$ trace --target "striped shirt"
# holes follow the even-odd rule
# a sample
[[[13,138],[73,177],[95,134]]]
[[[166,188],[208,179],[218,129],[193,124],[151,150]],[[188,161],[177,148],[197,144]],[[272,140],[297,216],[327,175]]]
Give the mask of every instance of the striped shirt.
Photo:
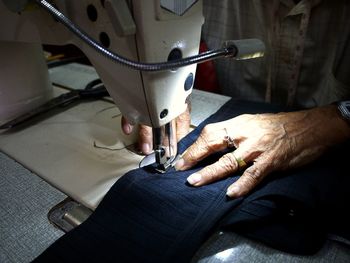
[[[265,57],[253,60],[239,61],[224,59],[215,61],[217,75],[222,93],[238,99],[245,99],[255,101],[265,101],[287,106],[313,107],[327,104],[341,99],[350,99],[350,1],[344,0],[304,0],[300,1],[286,0],[203,0],[205,21],[202,32],[203,39],[210,49],[219,48],[226,39],[260,38],[266,45]]]

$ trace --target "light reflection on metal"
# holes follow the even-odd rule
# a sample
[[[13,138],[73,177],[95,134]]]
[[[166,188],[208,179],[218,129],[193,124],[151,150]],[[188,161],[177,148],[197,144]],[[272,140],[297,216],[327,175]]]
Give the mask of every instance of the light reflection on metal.
[[[153,132],[154,148],[156,162],[158,166],[156,169],[159,172],[163,173],[167,171],[171,166],[176,157],[177,153],[177,149],[176,126],[176,121],[172,119],[172,121],[159,128],[153,128]]]

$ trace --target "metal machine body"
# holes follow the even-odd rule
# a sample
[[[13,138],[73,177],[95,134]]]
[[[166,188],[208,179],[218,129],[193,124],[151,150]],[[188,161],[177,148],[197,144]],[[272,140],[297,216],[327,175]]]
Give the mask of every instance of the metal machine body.
[[[196,68],[196,64],[170,70],[154,72],[137,71],[116,63],[98,53],[69,31],[35,3],[37,1],[2,1],[0,3],[0,20],[2,27],[0,34],[0,54],[3,59],[0,63],[0,76],[4,83],[1,93],[7,95],[0,98],[1,109],[0,120],[2,121],[29,110],[50,99],[50,85],[43,55],[40,51],[41,44],[51,44],[58,45],[73,44],[82,50],[92,63],[114,101],[124,116],[133,124],[140,123],[154,127],[156,160],[163,171],[176,156],[176,132],[172,121],[187,108],[187,99],[191,92]],[[83,29],[88,35],[97,40],[106,48],[131,60],[146,62],[159,62],[186,57],[198,54],[201,28],[204,21],[202,13],[202,2],[193,0],[180,1],[158,0],[147,1],[137,0],[86,0],[74,1],[56,0],[49,2]]]

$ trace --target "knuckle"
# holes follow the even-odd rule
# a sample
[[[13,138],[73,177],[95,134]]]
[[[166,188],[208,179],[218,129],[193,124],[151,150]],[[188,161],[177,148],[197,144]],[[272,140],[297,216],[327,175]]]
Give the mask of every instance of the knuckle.
[[[185,122],[186,123],[190,121],[191,120],[191,116],[188,111],[185,111],[185,112],[181,114],[177,117],[176,121],[179,123]]]
[[[183,158],[187,160],[189,162],[193,162],[197,160],[197,153],[196,155],[197,151],[195,150],[190,150],[188,151],[187,151]]]
[[[214,130],[214,125],[216,124],[207,124],[202,130],[201,134],[202,136],[206,136],[212,134],[212,133]]]
[[[248,170],[246,170],[240,179],[241,179],[240,182],[241,187],[240,188],[242,192],[241,194],[244,195],[246,194],[254,188],[259,182],[258,177],[252,172]]]
[[[214,124],[209,124],[203,129],[197,141],[200,145],[200,147],[204,150],[208,152],[213,152],[218,151],[223,140],[218,138],[218,136],[216,132],[215,131],[215,126],[212,125]]]
[[[215,165],[211,165],[204,168],[203,171],[202,175],[204,180],[207,182],[212,182],[220,178],[222,176],[220,176],[221,174],[218,166],[214,164]]]
[[[252,169],[248,169],[243,173],[247,176],[247,180],[253,183],[255,183],[259,182],[259,176],[260,178],[259,174],[258,169],[256,169],[253,171]]]
[[[243,175],[248,186],[249,184],[250,188],[252,188],[263,180],[264,177],[266,172],[263,171],[265,171],[263,168],[256,165],[255,165],[251,167],[247,169],[246,169]]]
[[[152,131],[150,127],[143,125],[140,126],[139,135],[142,137],[151,137],[152,135]]]
[[[210,151],[212,147],[210,145],[209,135],[206,133],[201,133],[199,136],[199,137],[195,144],[198,148],[199,149],[204,149],[202,150],[207,152]]]
[[[237,169],[237,162],[233,155],[231,154],[226,154],[220,158],[220,162],[222,166],[222,167],[225,171],[227,173],[234,171]]]

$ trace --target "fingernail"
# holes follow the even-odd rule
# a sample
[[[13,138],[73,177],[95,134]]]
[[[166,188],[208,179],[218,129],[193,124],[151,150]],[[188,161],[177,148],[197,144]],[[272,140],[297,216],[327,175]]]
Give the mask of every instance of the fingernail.
[[[141,147],[141,150],[143,154],[149,154],[150,152],[150,145],[147,143],[143,143]]]
[[[184,162],[185,163],[183,158],[181,158],[176,162],[175,166],[175,170],[182,170],[180,169],[184,166]]]
[[[133,128],[133,126],[127,123],[128,124],[124,124],[123,129],[126,134],[130,134],[132,132]]]
[[[227,190],[226,195],[232,198],[234,197],[238,197],[239,196],[240,188],[238,186],[234,185],[232,186],[230,186]]]
[[[196,173],[195,173],[191,175],[187,178],[188,183],[191,183],[189,184],[194,185],[201,181],[202,177],[200,174]]]

